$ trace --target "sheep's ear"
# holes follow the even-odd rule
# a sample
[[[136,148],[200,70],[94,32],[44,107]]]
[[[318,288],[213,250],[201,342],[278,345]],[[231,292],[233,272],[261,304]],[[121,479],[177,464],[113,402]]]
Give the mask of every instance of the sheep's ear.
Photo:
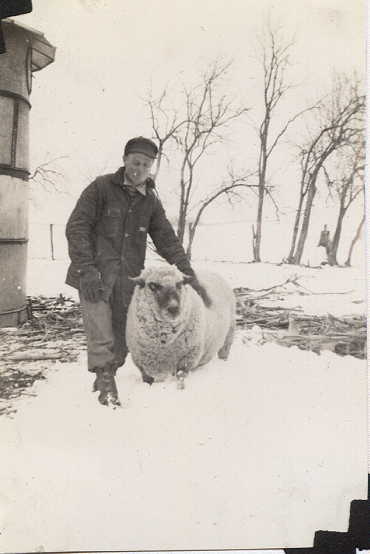
[[[142,288],[145,286],[145,281],[142,277],[138,276],[139,277],[130,277],[128,278],[136,284],[134,285],[138,285],[141,289]]]
[[[183,274],[183,283],[185,284],[189,284],[193,282],[193,276],[190,276],[186,274]]]

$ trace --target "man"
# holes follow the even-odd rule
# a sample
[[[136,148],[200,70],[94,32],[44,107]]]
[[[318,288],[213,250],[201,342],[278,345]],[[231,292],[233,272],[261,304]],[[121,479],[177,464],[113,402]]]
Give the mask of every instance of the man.
[[[67,223],[66,233],[71,261],[67,276],[66,283],[78,289],[87,339],[88,369],[96,374],[93,390],[99,392],[98,399],[101,404],[114,407],[120,405],[115,379],[117,368],[123,365],[128,352],[125,339],[125,329],[128,306],[133,292],[134,284],[130,278],[138,275],[144,266],[147,236],[149,234],[159,254],[171,264],[175,264],[179,270],[192,277],[191,284],[209,306],[209,300],[206,291],[201,287],[187,258],[183,248],[166,216],[162,205],[155,191],[155,185],[149,175],[158,151],[154,142],[143,137],[137,137],[128,141],[124,150],[123,165],[115,173],[97,177],[82,193]]]

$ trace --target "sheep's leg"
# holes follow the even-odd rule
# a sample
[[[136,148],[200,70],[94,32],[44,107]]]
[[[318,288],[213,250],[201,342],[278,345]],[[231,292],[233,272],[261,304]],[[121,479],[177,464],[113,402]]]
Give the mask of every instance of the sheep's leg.
[[[187,373],[186,372],[182,370],[178,370],[176,373],[177,383],[177,387],[179,390],[183,390],[185,388],[185,384],[184,380],[186,376]]]
[[[140,370],[142,376],[143,382],[148,383],[146,384],[152,385],[154,381],[154,378],[150,376],[141,369]]]
[[[184,360],[179,363],[175,374],[177,381],[177,387],[179,390],[183,390],[185,388],[185,384],[184,380],[188,373],[188,368],[187,364],[185,360]]]
[[[235,328],[235,322],[233,321],[226,336],[224,343],[220,350],[218,352],[218,356],[220,359],[227,360],[230,351],[234,336]]]

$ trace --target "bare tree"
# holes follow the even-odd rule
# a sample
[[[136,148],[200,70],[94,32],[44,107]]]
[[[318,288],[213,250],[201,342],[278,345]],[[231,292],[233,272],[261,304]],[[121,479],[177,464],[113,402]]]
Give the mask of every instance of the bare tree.
[[[349,208],[362,192],[364,193],[365,150],[365,141],[362,129],[359,133],[359,140],[340,156],[336,156],[334,166],[332,172],[337,174],[332,177],[330,171],[324,165],[324,171],[330,194],[334,201],[339,203],[338,214],[333,239],[328,238],[325,245],[329,265],[338,265],[337,256],[339,244],[342,232],[344,218]]]
[[[185,120],[180,118],[178,111],[173,108],[171,109],[164,105],[167,98],[167,90],[165,89],[158,98],[153,98],[151,90],[144,101],[149,111],[152,129],[154,136],[158,143],[158,154],[156,160],[156,165],[153,174],[154,180],[158,175],[164,157],[168,161],[169,161],[165,151],[165,144],[176,138],[176,134],[185,124]]]
[[[224,63],[216,60],[201,76],[199,84],[193,87],[182,86],[181,95],[181,103],[184,107],[183,112],[174,108],[169,108],[165,104],[168,99],[167,89],[155,100],[150,93],[144,101],[149,111],[153,133],[159,144],[159,152],[154,176],[158,175],[163,159],[166,155],[165,147],[174,146],[179,160],[178,169],[179,199],[177,225],[177,235],[183,244],[187,230],[189,230],[189,241],[187,249],[189,256],[196,231],[201,217],[205,209],[222,194],[230,194],[233,189],[248,186],[237,179],[222,186],[201,201],[193,223],[190,222],[194,201],[194,194],[197,182],[197,171],[201,161],[212,148],[223,142],[225,132],[229,127],[231,123],[239,118],[249,110],[245,107],[235,106],[231,98],[221,92],[223,83],[232,62]]]
[[[348,254],[345,264],[347,267],[351,266],[351,260],[354,247],[361,235],[361,232],[365,222],[365,214],[363,214],[362,218],[359,224],[354,237],[351,243]]]
[[[193,221],[188,223],[188,232],[189,236],[186,252],[190,260],[192,252],[192,247],[196,231],[203,215],[205,210],[218,198],[222,196],[226,196],[231,204],[236,199],[240,199],[240,195],[236,189],[252,189],[258,186],[247,182],[251,178],[256,176],[253,172],[241,177],[236,177],[230,172],[228,183],[224,183],[221,187],[202,200],[196,208],[196,214]]]
[[[59,182],[63,181],[64,177],[63,173],[62,173],[55,168],[55,163],[59,160],[67,158],[67,156],[59,156],[59,157],[51,159],[37,166],[28,177],[28,181],[43,188],[48,192],[53,191],[53,192],[64,193],[64,192],[59,186]]]
[[[350,79],[344,76],[336,76],[334,80],[331,93],[328,98],[323,99],[316,113],[316,123],[314,131],[304,143],[298,146],[301,175],[300,180],[300,193],[293,230],[291,245],[288,259],[289,263],[300,264],[308,232],[314,199],[316,195],[319,176],[323,173],[325,165],[334,152],[340,153],[346,147],[350,147],[358,138],[359,132],[363,124],[363,115],[365,104],[365,97],[360,92],[360,86],[357,79]]]
[[[263,117],[258,129],[259,152],[258,157],[258,201],[256,221],[256,228],[252,227],[253,239],[253,249],[254,261],[261,262],[261,247],[263,212],[265,199],[269,189],[267,185],[268,177],[268,168],[270,160],[275,150],[293,122],[297,120],[302,114],[314,108],[310,107],[295,114],[284,123],[278,132],[272,134],[271,127],[278,106],[280,102],[294,85],[287,82],[286,71],[290,64],[290,51],[294,43],[293,41],[288,42],[282,38],[278,29],[273,29],[269,26],[260,42],[260,47],[262,54],[261,63],[263,71]]]

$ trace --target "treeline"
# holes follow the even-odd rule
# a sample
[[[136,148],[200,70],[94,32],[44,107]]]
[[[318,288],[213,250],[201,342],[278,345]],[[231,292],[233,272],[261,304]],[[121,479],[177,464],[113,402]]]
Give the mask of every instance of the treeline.
[[[244,193],[251,194],[255,201],[256,218],[251,230],[253,261],[262,261],[265,205],[269,201],[279,212],[279,187],[274,186],[271,175],[276,156],[282,157],[281,146],[289,134],[294,133],[295,141],[289,146],[295,157],[297,180],[295,215],[284,262],[300,265],[310,227],[314,203],[320,185],[326,186],[331,200],[337,207],[337,220],[332,232],[326,227],[322,231],[319,244],[326,248],[328,263],[336,266],[343,226],[348,210],[356,200],[364,205],[365,138],[364,132],[365,100],[361,81],[356,75],[334,74],[329,90],[312,104],[295,113],[290,113],[282,123],[280,106],[298,89],[288,78],[291,54],[294,49],[294,42],[285,40],[280,30],[268,27],[259,41],[259,63],[261,79],[258,85],[261,102],[258,110],[253,106],[236,105],[233,93],[225,92],[225,82],[232,64],[217,60],[201,74],[197,83],[191,87],[184,84],[179,94],[166,88],[156,97],[151,91],[143,101],[150,117],[153,135],[159,145],[159,154],[155,171],[157,177],[165,158],[171,163],[177,174],[178,199],[177,232],[190,258],[196,232],[205,210],[217,199],[224,197],[231,202],[242,197]],[[225,178],[203,197],[199,198],[197,187],[201,173],[201,163],[209,153],[225,141],[225,136],[236,122],[249,125],[247,116],[254,114],[254,109],[259,115],[253,118],[256,135],[257,153],[255,163],[242,171],[225,167]],[[360,235],[365,220],[360,216],[345,264],[350,265],[353,248]]]

